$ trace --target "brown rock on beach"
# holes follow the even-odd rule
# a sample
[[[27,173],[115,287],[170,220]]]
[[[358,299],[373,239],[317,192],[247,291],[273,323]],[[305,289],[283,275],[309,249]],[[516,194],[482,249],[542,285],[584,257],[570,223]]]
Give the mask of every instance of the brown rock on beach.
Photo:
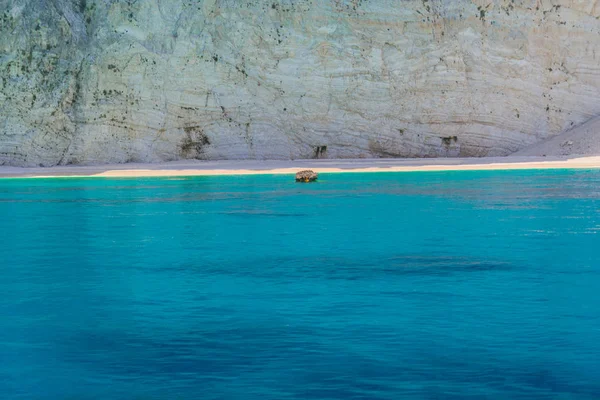
[[[317,180],[318,176],[314,171],[310,170],[305,170],[297,172],[295,176],[296,182],[312,182]]]

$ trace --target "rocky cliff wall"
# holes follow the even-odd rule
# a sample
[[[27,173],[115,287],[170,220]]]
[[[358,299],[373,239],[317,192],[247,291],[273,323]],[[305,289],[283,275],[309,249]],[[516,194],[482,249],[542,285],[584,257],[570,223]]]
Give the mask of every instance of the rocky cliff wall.
[[[0,163],[18,166],[128,162],[154,162],[187,158],[210,159],[259,159],[381,157],[488,156],[507,154],[582,123],[600,113],[600,1],[588,0],[177,0],[0,0]]]

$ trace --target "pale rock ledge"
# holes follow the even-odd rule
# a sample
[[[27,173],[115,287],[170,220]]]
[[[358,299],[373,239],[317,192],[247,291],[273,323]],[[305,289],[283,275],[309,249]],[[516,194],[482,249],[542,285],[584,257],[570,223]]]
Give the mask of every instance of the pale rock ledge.
[[[0,0],[0,164],[23,166],[167,161],[182,159],[257,159],[496,156],[509,154],[541,140],[555,136],[600,114],[600,2],[567,0],[335,0],[207,1],[161,0],[128,1],[100,0]]]

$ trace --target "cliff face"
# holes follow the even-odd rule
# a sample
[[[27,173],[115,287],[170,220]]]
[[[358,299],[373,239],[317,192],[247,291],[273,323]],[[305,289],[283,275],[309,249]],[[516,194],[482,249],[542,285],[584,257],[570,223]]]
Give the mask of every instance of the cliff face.
[[[0,163],[21,166],[141,161],[150,162],[188,158],[209,159],[286,159],[290,158],[480,156],[504,155],[582,123],[600,113],[600,1],[589,0],[161,0],[0,0]]]

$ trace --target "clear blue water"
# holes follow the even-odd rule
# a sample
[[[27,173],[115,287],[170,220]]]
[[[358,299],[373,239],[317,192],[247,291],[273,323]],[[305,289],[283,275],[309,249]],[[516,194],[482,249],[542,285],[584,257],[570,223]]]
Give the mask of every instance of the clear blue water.
[[[517,171],[322,175],[319,184],[295,184],[289,176],[208,177],[172,179],[72,179],[0,180],[0,398],[5,399],[562,399],[600,399],[600,171]]]

